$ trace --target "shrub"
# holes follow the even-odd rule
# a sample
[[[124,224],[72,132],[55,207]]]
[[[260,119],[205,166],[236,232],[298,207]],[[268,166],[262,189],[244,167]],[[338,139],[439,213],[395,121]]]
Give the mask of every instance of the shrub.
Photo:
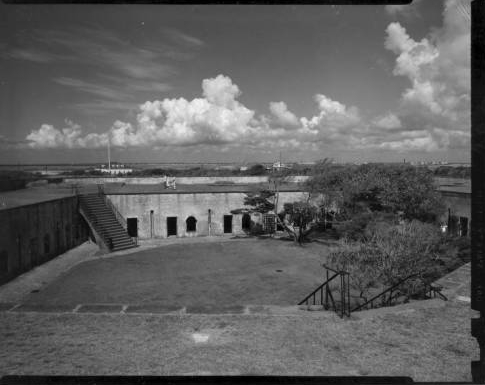
[[[416,273],[416,278],[410,279],[400,286],[400,290],[408,297],[417,292],[422,292],[423,288],[445,272],[439,258],[444,251],[443,246],[444,237],[436,226],[416,221],[406,222],[400,225],[382,221],[373,221],[366,229],[366,236],[359,241],[342,240],[339,248],[330,253],[328,263],[335,268],[349,272],[351,277],[351,286],[359,292],[361,297],[365,298],[369,288],[377,286],[389,287]]]

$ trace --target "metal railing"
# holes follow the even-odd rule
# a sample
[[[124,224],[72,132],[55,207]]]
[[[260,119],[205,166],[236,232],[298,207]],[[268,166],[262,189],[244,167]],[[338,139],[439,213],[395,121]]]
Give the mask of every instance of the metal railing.
[[[360,310],[364,308],[367,309],[369,305],[374,309],[374,302],[379,299],[381,300],[381,306],[392,305],[392,301],[398,298],[401,294],[398,288],[404,283],[412,278],[418,276],[418,274],[413,274],[402,279],[395,284],[373,297],[362,304],[352,309],[352,312]],[[386,296],[389,294],[388,298]]]
[[[442,287],[440,286],[433,285],[429,284],[425,289],[425,296],[428,295],[429,295],[430,298],[434,298],[438,297],[445,301],[448,301],[448,299],[445,295],[441,293]]]
[[[338,271],[324,265],[323,266],[326,270],[326,281],[319,286],[298,303],[298,305],[321,305],[327,310],[331,307],[334,312],[338,313],[343,319],[343,315],[350,316],[350,292],[349,273],[344,271]],[[338,277],[340,277],[340,307],[335,300],[330,287],[330,283]],[[335,273],[330,277],[329,271]]]
[[[374,304],[376,300],[380,299],[381,301],[380,306],[392,306],[393,302],[403,294],[399,289],[400,286],[407,281],[420,275],[418,272],[414,274],[410,275],[373,297],[362,304],[352,309],[352,312],[360,310],[364,308],[367,310],[370,304],[371,309],[374,308]],[[441,293],[441,287],[434,286],[430,284],[425,283],[423,293],[422,293],[424,297],[429,296],[430,298],[434,298],[438,297],[446,301],[448,300],[446,296]]]
[[[104,202],[110,209],[114,214],[117,220],[121,225],[126,232],[127,230],[127,221],[122,215],[111,201],[107,196],[103,194],[102,197],[104,201]]]

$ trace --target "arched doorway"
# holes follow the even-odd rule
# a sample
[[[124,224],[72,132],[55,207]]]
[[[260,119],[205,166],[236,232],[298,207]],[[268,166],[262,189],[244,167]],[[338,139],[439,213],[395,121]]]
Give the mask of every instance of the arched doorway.
[[[251,217],[248,213],[244,213],[242,217],[242,230],[248,232],[250,231],[251,225]]]
[[[196,232],[196,225],[197,221],[195,217],[191,216],[189,216],[186,220],[186,231],[189,232]]]

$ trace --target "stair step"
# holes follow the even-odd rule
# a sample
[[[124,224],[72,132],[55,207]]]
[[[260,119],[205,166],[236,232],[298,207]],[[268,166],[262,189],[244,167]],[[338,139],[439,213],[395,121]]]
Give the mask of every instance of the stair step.
[[[124,250],[129,249],[136,247],[136,245],[131,246],[117,248],[113,248],[112,251],[112,252]]]
[[[129,247],[134,245],[134,242],[129,242],[125,243],[121,243],[113,244],[113,249],[116,248]]]

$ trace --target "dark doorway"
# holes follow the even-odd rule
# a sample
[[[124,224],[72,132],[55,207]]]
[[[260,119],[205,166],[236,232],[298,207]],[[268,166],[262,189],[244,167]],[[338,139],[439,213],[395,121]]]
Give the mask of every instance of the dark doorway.
[[[154,210],[150,210],[150,238],[153,238],[154,232],[154,217],[153,219],[154,214]]]
[[[196,225],[197,221],[195,217],[191,216],[186,219],[186,231],[189,232],[196,232]]]
[[[246,232],[250,231],[251,225],[251,218],[249,214],[245,213],[242,217],[242,227],[243,231],[247,231]]]
[[[461,217],[459,218],[460,228],[460,235],[463,236],[467,236],[468,232],[468,218],[466,217]]]
[[[4,274],[8,273],[8,255],[7,251],[3,251],[1,252],[0,253],[0,274]]]
[[[448,230],[449,234],[456,235],[454,236],[458,235],[459,231],[459,225],[460,225],[458,217],[454,215],[450,215],[448,219]]]
[[[127,231],[129,236],[132,237],[138,237],[138,220],[135,216],[134,218],[127,218]]]
[[[167,217],[167,236],[177,235],[177,217]]]
[[[232,233],[232,215],[224,215],[224,233]]]

